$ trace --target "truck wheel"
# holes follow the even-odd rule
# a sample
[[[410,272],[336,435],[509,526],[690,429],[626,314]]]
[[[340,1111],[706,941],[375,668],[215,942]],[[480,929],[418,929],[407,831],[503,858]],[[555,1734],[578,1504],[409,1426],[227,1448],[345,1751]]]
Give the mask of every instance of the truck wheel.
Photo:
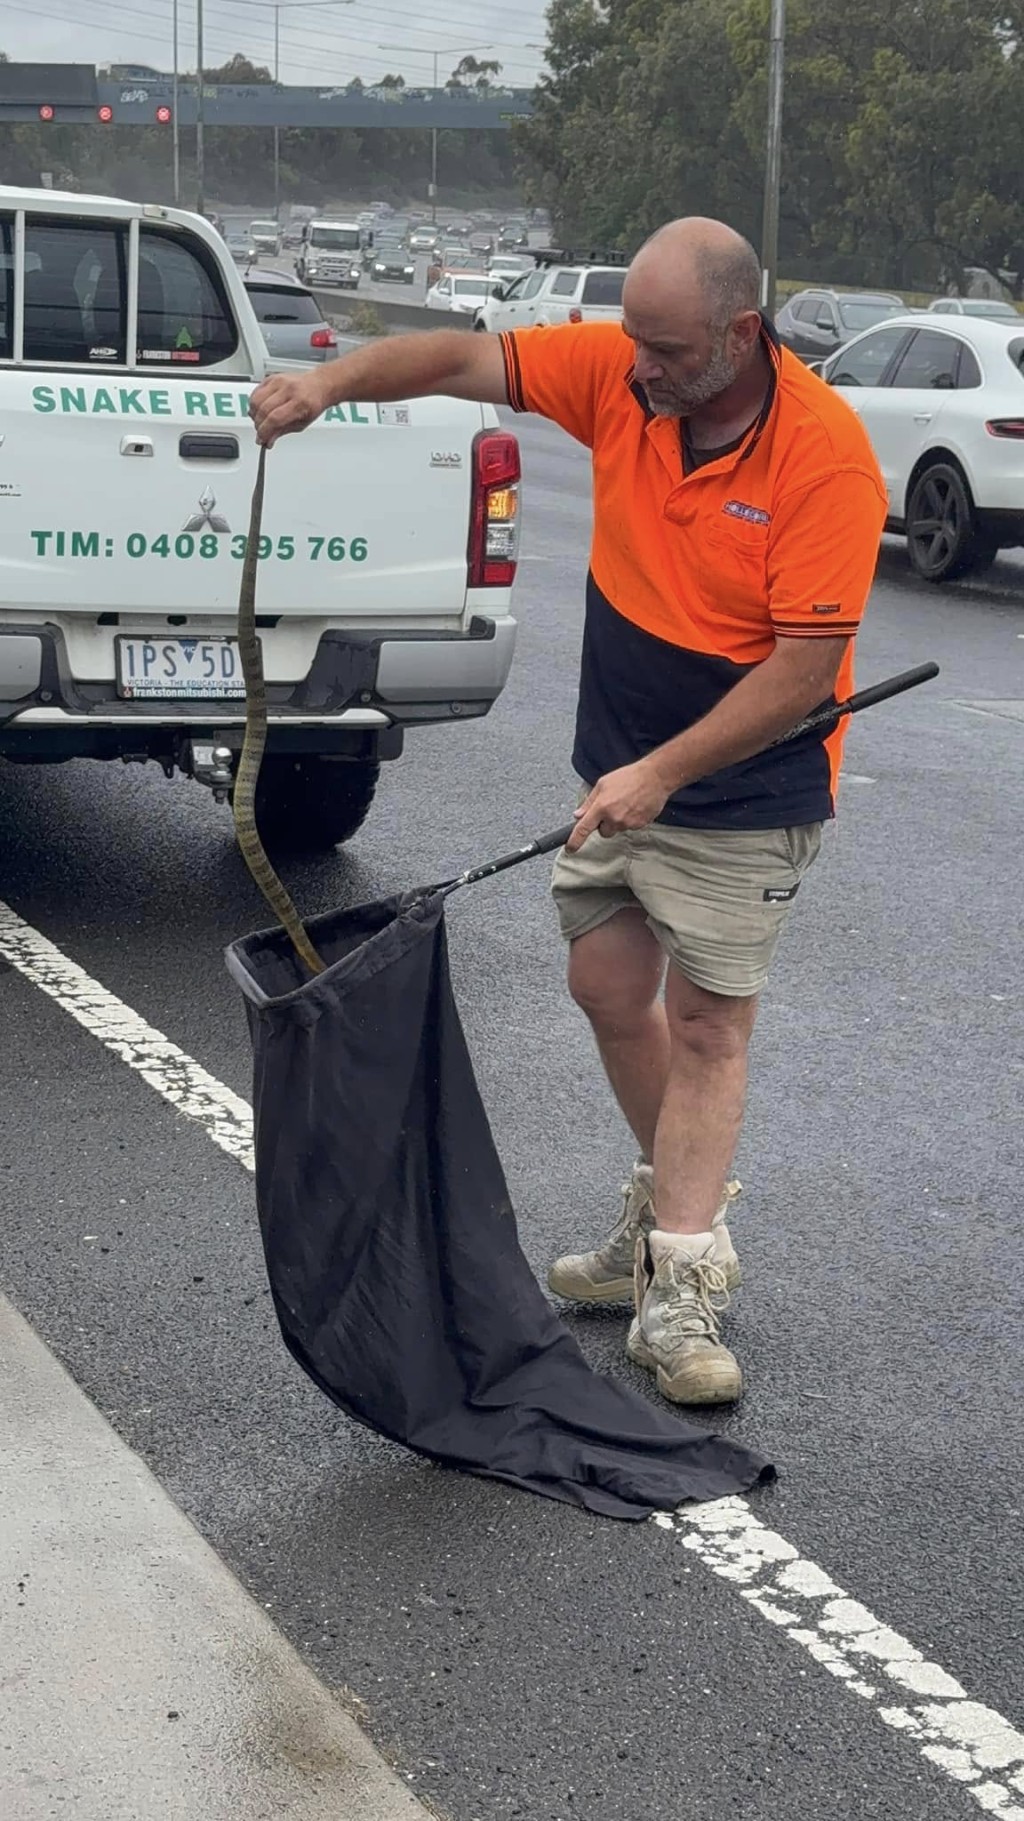
[[[363,824],[373,801],[380,769],[376,762],[332,760],[317,756],[270,755],[263,760],[256,792],[256,824],[269,851],[322,852],[350,839]]]
[[[942,583],[981,567],[992,560],[994,549],[979,530],[973,501],[962,471],[951,462],[937,461],[924,469],[915,480],[907,503],[906,534],[910,562],[919,576],[932,583]]]

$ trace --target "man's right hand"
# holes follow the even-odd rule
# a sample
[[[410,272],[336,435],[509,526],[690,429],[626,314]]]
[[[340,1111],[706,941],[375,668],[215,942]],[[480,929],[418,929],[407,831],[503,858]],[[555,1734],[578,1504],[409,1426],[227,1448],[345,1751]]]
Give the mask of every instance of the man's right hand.
[[[270,448],[280,436],[307,428],[332,402],[325,388],[326,368],[301,374],[279,374],[271,376],[257,387],[250,397],[250,413],[255,423],[258,442]]]

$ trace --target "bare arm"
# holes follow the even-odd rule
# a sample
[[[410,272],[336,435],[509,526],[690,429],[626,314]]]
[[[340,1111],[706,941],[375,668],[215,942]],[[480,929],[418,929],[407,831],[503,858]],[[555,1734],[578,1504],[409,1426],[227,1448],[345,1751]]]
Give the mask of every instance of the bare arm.
[[[574,852],[595,829],[607,834],[644,826],[659,815],[669,797],[682,787],[760,752],[831,694],[848,640],[844,637],[815,638],[781,637],[773,653],[738,682],[702,720],[635,763],[611,773],[598,781],[577,813],[576,825],[567,846]]]
[[[504,365],[499,338],[488,333],[441,330],[384,338],[301,374],[275,374],[258,386],[249,399],[259,441],[270,446],[282,435],[305,428],[332,405],[344,402],[386,402],[439,394],[493,404],[507,403]]]

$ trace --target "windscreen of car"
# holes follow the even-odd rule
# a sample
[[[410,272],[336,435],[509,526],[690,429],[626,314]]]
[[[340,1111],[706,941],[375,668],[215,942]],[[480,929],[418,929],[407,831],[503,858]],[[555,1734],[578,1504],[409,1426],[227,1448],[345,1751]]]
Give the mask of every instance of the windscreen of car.
[[[270,238],[276,238],[278,232],[277,223],[269,221],[255,221],[251,224],[250,233],[255,236]]]
[[[907,314],[904,304],[877,299],[859,299],[840,302],[841,323],[852,333],[858,333],[894,316]]]
[[[1010,303],[995,300],[967,300],[963,305],[963,312],[971,316],[993,318],[1003,320],[1014,320],[1019,314]]]
[[[621,307],[622,295],[625,274],[625,270],[608,272],[590,272],[585,277],[581,303],[597,307]]]
[[[249,289],[248,293],[258,321],[270,324],[312,324],[322,321],[321,313],[313,297],[307,293],[287,287],[258,287]]]
[[[357,250],[361,247],[359,228],[333,227],[317,227],[309,231],[309,243],[315,247],[336,250]]]
[[[490,294],[494,286],[487,281],[479,279],[465,279],[455,278],[453,287],[456,295],[484,297]]]
[[[378,260],[387,259],[404,261],[406,256],[404,245],[399,241],[379,241],[376,250]]]

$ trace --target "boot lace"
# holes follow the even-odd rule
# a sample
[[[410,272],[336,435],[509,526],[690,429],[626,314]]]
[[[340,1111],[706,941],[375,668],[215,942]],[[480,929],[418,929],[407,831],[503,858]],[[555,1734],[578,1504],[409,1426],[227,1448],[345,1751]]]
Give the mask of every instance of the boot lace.
[[[709,1258],[687,1264],[673,1262],[667,1268],[666,1274],[675,1294],[662,1310],[662,1326],[665,1337],[673,1343],[696,1339],[719,1343],[719,1315],[728,1308],[730,1301],[724,1269]]]
[[[650,1204],[649,1194],[646,1199],[639,1193],[633,1178],[629,1178],[622,1183],[620,1189],[623,1202],[621,1213],[605,1244],[609,1248],[613,1248],[628,1238],[635,1240],[643,1229],[644,1215]],[[631,1208],[631,1201],[636,1194],[636,1206]]]

